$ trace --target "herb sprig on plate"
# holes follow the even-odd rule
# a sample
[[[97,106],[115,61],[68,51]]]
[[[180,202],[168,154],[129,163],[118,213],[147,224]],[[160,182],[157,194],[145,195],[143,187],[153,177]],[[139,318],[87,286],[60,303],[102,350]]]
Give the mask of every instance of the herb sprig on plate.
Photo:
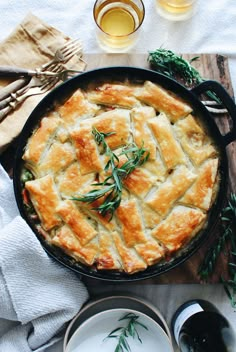
[[[97,207],[92,208],[97,211],[103,216],[110,213],[110,219],[112,219],[115,211],[120,205],[123,186],[123,180],[135,169],[147,161],[149,157],[149,153],[143,146],[139,148],[135,143],[132,143],[123,147],[121,153],[117,156],[110,148],[105,139],[115,133],[114,132],[104,133],[99,131],[95,128],[93,128],[92,133],[97,144],[102,146],[102,152],[108,157],[108,161],[105,166],[104,170],[108,175],[103,182],[97,183],[92,185],[99,187],[94,189],[80,197],[73,197],[73,200],[84,202],[91,203],[103,197],[104,197],[103,202]],[[119,156],[125,155],[127,159],[120,167],[119,165]]]
[[[137,330],[137,326],[139,326],[147,330],[149,329],[144,325],[144,324],[139,321],[138,322],[139,316],[133,313],[129,313],[119,319],[119,321],[128,320],[127,326],[123,327],[119,327],[110,332],[108,336],[104,339],[113,338],[114,338],[118,340],[118,342],[114,352],[123,352],[127,351],[129,352],[132,350],[131,349],[127,340],[129,336],[133,338],[133,339],[137,338],[140,343],[142,343],[142,341],[139,334]]]
[[[157,50],[149,52],[148,60],[152,68],[157,71],[167,76],[177,80],[180,80],[186,87],[191,88],[199,84],[205,80],[200,74],[197,69],[192,66],[191,63],[199,59],[199,56],[196,56],[189,60],[185,60],[183,57],[176,54],[172,51],[161,48],[157,49]],[[219,105],[221,102],[216,95],[212,92],[208,91],[206,94],[212,99],[216,101]]]
[[[224,286],[226,292],[230,300],[232,306],[236,309],[236,194],[231,193],[227,206],[222,210],[221,219],[221,233],[211,248],[208,252],[204,260],[199,269],[199,275],[203,280],[207,280],[213,273],[216,266],[217,260],[222,252],[228,259],[228,273],[229,277],[227,280],[221,275],[221,280]]]

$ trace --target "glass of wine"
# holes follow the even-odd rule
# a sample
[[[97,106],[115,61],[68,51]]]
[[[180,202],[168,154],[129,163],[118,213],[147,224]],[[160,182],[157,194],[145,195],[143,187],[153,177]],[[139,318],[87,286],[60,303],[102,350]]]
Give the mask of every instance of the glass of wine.
[[[97,37],[100,47],[107,52],[125,52],[135,45],[137,41],[139,32],[145,16],[145,8],[142,0],[96,0],[93,11],[95,21],[97,29]]]
[[[193,16],[194,12],[195,12],[197,0],[156,0],[156,5],[158,14],[167,19],[175,21],[179,21],[186,20]]]

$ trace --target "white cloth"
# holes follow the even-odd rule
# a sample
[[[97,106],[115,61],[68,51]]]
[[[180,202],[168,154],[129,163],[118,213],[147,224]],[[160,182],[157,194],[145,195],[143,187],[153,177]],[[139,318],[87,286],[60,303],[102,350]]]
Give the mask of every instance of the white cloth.
[[[69,321],[79,310],[88,297],[87,290],[81,282],[79,277],[50,258],[43,249],[36,237],[23,219],[19,216],[14,197],[12,182],[0,165],[0,300],[0,352],[19,352],[44,351],[46,347],[52,344],[61,338],[60,333],[64,331],[65,323]]]
[[[179,53],[217,53],[229,56],[229,64],[233,86],[236,92],[236,0],[198,0],[197,14],[189,20],[181,22],[172,22],[162,18],[157,14],[155,6],[156,0],[143,0],[145,5],[146,13],[139,40],[136,46],[131,51],[144,54],[161,46]],[[92,11],[95,0],[72,0],[68,1],[62,0],[13,0],[9,1],[0,0],[1,23],[0,40],[4,39],[26,15],[30,11],[46,22],[62,31],[67,35],[82,39],[85,53],[97,53],[102,52],[96,41],[94,20]],[[189,285],[178,285],[175,291],[172,286],[162,287],[137,285],[137,293],[142,292],[150,298],[158,296],[163,298],[159,302],[164,313],[170,318],[180,301],[200,296],[203,289],[205,297],[211,299],[213,290],[201,285],[195,285],[192,291],[188,289]],[[228,299],[217,286],[215,290],[216,299],[214,303],[221,308],[228,304]],[[55,347],[48,348],[46,352],[62,352],[62,344],[58,343]],[[228,308],[227,315],[230,320],[235,322],[235,313]],[[103,285],[104,289],[109,289],[109,285]],[[4,323],[5,331],[10,330]],[[5,349],[4,352],[13,352]],[[118,290],[122,287],[119,284]]]
[[[139,41],[136,46],[132,48],[132,52],[146,53],[161,46],[179,53],[216,53],[228,55],[232,72],[233,86],[236,91],[236,0],[197,0],[197,10],[195,15],[190,19],[186,21],[173,22],[160,17],[157,13],[156,8],[156,0],[143,0],[146,12]],[[85,53],[98,53],[103,51],[97,44],[95,33],[95,26],[93,16],[93,5],[96,0],[72,0],[68,1],[60,0],[14,0],[8,1],[4,0],[0,0],[1,23],[0,40],[3,40],[25,16],[29,10],[43,20],[67,34],[73,37],[82,39]]]

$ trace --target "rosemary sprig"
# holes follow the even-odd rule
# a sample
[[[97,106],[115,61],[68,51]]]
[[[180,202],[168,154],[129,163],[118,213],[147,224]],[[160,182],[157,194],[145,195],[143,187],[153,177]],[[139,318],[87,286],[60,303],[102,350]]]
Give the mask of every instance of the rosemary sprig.
[[[198,56],[194,57],[188,61],[179,56],[170,50],[162,49],[164,48],[160,48],[156,50],[149,52],[148,58],[149,64],[150,62],[152,68],[157,71],[169,77],[176,79],[181,80],[183,84],[190,88],[204,81],[205,80],[195,68],[190,64],[195,61],[199,58]],[[221,102],[217,96],[212,92],[208,91],[206,93],[210,98],[214,100],[219,104],[221,104]]]
[[[147,161],[149,154],[144,147],[138,148],[136,144],[132,143],[123,147],[118,157],[110,148],[105,139],[107,137],[115,133],[112,132],[106,133],[100,132],[95,128],[93,128],[92,133],[98,145],[101,145],[103,149],[101,152],[108,156],[108,161],[105,166],[104,171],[110,173],[103,182],[94,184],[92,184],[99,187],[94,189],[80,197],[73,197],[73,200],[84,202],[91,203],[103,197],[103,203],[97,207],[94,207],[93,210],[96,210],[103,216],[110,213],[110,221],[112,218],[115,211],[120,205],[123,186],[123,179],[129,175],[133,170]],[[119,166],[119,156],[121,155],[126,155],[127,161],[121,166]]]
[[[231,301],[231,305],[236,309],[236,194],[231,194],[229,199],[228,204],[222,211],[221,216],[221,230],[222,232],[211,248],[204,260],[199,269],[199,274],[202,279],[207,280],[213,273],[218,259],[220,254],[224,252],[228,259],[228,271],[229,279],[227,280],[221,275],[221,280],[224,286],[226,292]]]
[[[129,336],[130,337],[134,338],[133,339],[137,338],[140,343],[142,343],[142,341],[137,330],[137,326],[139,326],[147,330],[149,329],[142,323],[138,321],[139,317],[139,316],[133,313],[129,313],[119,319],[119,321],[128,320],[128,322],[127,326],[123,327],[119,327],[110,332],[109,335],[104,339],[113,338],[114,338],[118,340],[117,347],[116,345],[115,352],[123,352],[127,351],[129,352],[132,350],[131,349],[127,340]]]

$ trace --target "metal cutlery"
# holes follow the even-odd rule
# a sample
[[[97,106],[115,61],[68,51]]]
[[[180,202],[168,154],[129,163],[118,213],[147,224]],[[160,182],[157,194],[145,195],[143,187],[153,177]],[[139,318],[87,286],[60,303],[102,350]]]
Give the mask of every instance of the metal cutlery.
[[[35,77],[34,77],[30,79],[30,81],[22,87],[18,89],[14,92],[12,92],[5,98],[1,100],[0,101],[0,110],[7,106],[11,101],[13,101],[21,95],[31,88],[40,86],[47,82],[47,80],[39,79]],[[18,80],[17,81],[18,83]]]
[[[27,82],[25,78],[25,84],[20,87],[18,88],[20,89],[15,89],[14,91],[9,93],[8,96],[1,100],[0,101],[0,109],[2,109],[8,105],[11,101],[13,101],[22,94],[24,93],[31,88],[36,86],[40,86],[42,85],[51,79],[51,77],[49,78],[39,77],[34,76],[29,80]],[[51,70],[51,72],[60,73],[63,71],[63,67],[61,65],[57,66],[58,65],[54,65]],[[14,82],[13,83],[17,84],[20,80],[18,80]],[[6,88],[12,84],[11,82]],[[58,82],[60,78],[58,76]]]
[[[26,99],[31,96],[35,95],[39,95],[45,93],[54,87],[58,81],[58,78],[55,78],[51,80],[46,80],[44,83],[39,86],[35,86],[28,89],[24,90],[21,95],[15,95],[15,97],[12,93],[11,97],[14,98],[8,104],[8,106],[0,110],[0,121],[11,111],[13,110]]]
[[[58,63],[65,63],[71,59],[74,55],[82,54],[82,45],[80,41],[76,39],[75,40],[71,40],[65,43],[62,47],[57,50],[56,51],[52,60],[51,60],[47,63],[43,64],[40,68],[41,72],[47,69],[51,66]],[[83,60],[80,55],[78,58],[83,62],[85,61]]]
[[[0,66],[0,77],[30,77],[37,76],[39,77],[43,75],[45,76],[49,76],[54,75],[49,71],[45,71],[42,73],[41,69],[37,69],[33,70],[23,68],[15,66],[9,66],[5,65],[7,66]]]
[[[1,88],[0,91],[0,101],[5,99],[6,98],[12,93],[20,89],[24,86],[26,86],[29,81],[29,78],[21,78],[11,83],[6,86]]]
[[[44,64],[40,67],[34,70],[29,70],[37,72],[43,72],[50,69],[50,74],[48,78],[49,79],[57,77],[60,80],[65,80],[77,73],[80,73],[81,71],[65,69],[65,67],[61,63],[65,63],[71,59],[75,55],[81,53],[82,55],[82,46],[80,41],[76,40],[71,40],[66,42],[63,46],[56,51],[54,57],[48,62]],[[0,101],[10,96],[11,93],[18,93],[18,95],[22,93],[21,88],[25,86],[26,88],[29,81],[25,78],[21,78],[9,84],[5,87],[1,88],[0,93]],[[36,81],[34,76],[31,81],[29,88],[33,85],[41,85],[40,80]],[[8,99],[7,102],[2,102],[2,107],[6,106],[6,104],[12,99]],[[43,74],[42,76],[36,75],[36,77],[43,78]],[[81,57],[77,57],[82,61],[84,62]],[[47,76],[47,72],[46,72],[44,76]],[[25,69],[24,69],[26,71],[30,71]],[[20,88],[20,92],[18,91]]]
[[[46,82],[46,80],[50,81],[50,79],[54,78],[58,81],[62,80],[63,81],[67,80],[68,78],[72,77],[76,74],[83,72],[81,71],[68,69],[64,69],[64,67],[60,64],[56,64],[51,70],[50,73],[52,74],[48,77],[41,76],[33,76],[30,81],[26,82],[29,84],[26,84],[13,92],[11,92],[8,96],[1,100],[0,98],[0,109],[2,109],[5,107],[12,101],[32,87],[37,86],[39,86]],[[15,81],[18,82],[19,80]]]
[[[54,77],[58,76],[62,77],[66,77],[72,74],[77,73],[82,72],[78,70],[66,69],[63,68],[60,72],[44,71],[43,71],[39,68],[38,68],[34,70],[29,70],[24,68],[12,66],[0,66],[0,77],[33,77],[35,76],[40,78],[41,77]]]

